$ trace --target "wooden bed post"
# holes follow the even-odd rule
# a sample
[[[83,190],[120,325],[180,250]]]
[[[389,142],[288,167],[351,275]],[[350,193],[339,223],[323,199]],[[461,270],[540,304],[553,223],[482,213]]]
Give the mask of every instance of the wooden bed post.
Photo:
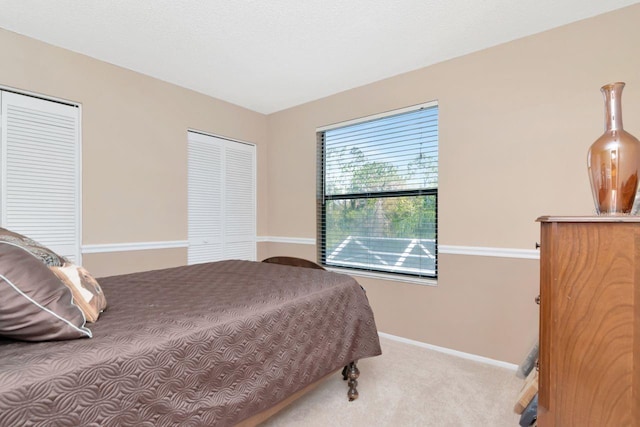
[[[349,388],[348,393],[348,397],[350,402],[358,398],[359,395],[357,390],[358,380],[360,373],[356,365],[357,361],[354,361],[345,366],[342,372],[343,380],[348,380],[348,384]]]

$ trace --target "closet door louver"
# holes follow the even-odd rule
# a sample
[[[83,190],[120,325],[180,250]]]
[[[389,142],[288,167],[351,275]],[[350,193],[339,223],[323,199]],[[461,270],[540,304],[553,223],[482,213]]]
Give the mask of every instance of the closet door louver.
[[[28,236],[75,262],[80,263],[80,226],[79,113],[77,107],[8,92],[0,92],[2,117],[1,154],[2,185],[1,192],[1,211],[2,225],[11,230]]]
[[[239,143],[189,131],[188,138],[188,263],[191,264],[229,259],[240,259],[255,260],[255,146]]]
[[[251,145],[226,141],[225,148],[225,239],[225,255],[227,259],[240,259],[255,260],[256,256],[255,241],[256,232],[255,225],[255,163],[255,147]]]
[[[191,264],[214,261],[223,259],[223,246],[222,235],[223,225],[222,208],[223,188],[222,181],[223,147],[210,141],[211,137],[189,131],[188,139],[188,263]]]

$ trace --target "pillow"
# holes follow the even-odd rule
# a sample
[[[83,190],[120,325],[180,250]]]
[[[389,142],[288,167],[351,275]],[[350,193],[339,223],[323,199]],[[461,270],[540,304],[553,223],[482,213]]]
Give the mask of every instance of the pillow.
[[[24,249],[40,260],[47,266],[52,269],[53,273],[71,290],[75,303],[83,312],[87,321],[92,323],[96,321],[99,315],[106,307],[106,299],[98,283],[89,273],[86,269],[77,266],[70,262],[65,258],[57,254],[50,249],[31,239],[18,233],[0,227],[0,242],[5,242],[13,244]]]
[[[0,335],[20,340],[32,341],[64,340],[92,336],[91,331],[85,327],[85,317],[79,307],[74,304],[71,292],[41,260],[26,249],[11,242],[0,240]]]
[[[62,267],[50,267],[53,273],[71,290],[74,301],[83,312],[87,321],[93,323],[98,319],[99,315],[106,307],[106,299],[98,283],[87,270],[72,263],[66,262]]]

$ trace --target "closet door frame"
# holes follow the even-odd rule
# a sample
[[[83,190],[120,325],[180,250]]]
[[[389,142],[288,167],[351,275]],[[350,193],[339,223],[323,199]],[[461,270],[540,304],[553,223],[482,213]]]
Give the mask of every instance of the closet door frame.
[[[188,263],[210,262],[225,259],[234,259],[227,249],[228,244],[235,242],[226,234],[227,212],[225,206],[228,200],[227,194],[230,189],[226,179],[227,173],[227,163],[226,156],[229,151],[239,150],[251,153],[252,168],[250,172],[251,202],[251,209],[250,216],[252,220],[251,229],[247,231],[246,235],[251,246],[249,257],[244,259],[257,260],[257,241],[256,237],[257,219],[256,215],[257,209],[257,151],[254,143],[233,139],[194,129],[188,129],[187,135],[188,153],[188,162],[190,161],[191,137],[201,143],[211,143],[218,144],[221,149],[219,176],[221,180],[220,189],[221,196],[219,201],[220,209],[220,220],[221,228],[220,232],[221,258],[193,260],[197,257],[191,254],[194,240],[198,240],[202,237],[194,237],[191,228],[191,200],[188,200],[188,236],[189,246]],[[188,175],[187,184],[188,199],[192,193],[190,177],[192,171],[188,163],[187,168]]]

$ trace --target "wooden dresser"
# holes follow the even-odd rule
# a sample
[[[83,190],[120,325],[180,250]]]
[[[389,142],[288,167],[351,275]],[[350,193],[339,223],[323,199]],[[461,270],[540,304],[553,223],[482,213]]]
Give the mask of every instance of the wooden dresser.
[[[546,217],[537,219],[541,224],[540,266],[540,333],[538,427],[606,426],[617,427],[640,427],[640,217]]]

